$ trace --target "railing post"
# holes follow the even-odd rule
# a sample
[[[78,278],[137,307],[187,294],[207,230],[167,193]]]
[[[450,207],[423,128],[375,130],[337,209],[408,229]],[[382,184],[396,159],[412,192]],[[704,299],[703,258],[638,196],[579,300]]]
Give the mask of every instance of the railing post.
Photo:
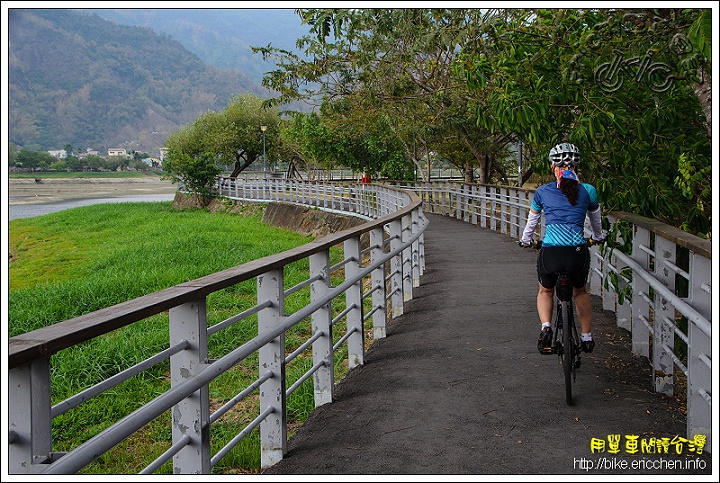
[[[386,295],[387,292],[385,279],[386,264],[384,263],[373,270],[371,275],[373,291],[372,295],[373,315],[373,337],[375,340],[386,337],[387,312]],[[385,250],[384,229],[381,227],[370,231],[370,247],[371,264],[380,259],[384,256]]]
[[[701,330],[696,324],[689,322],[688,332],[687,401],[687,433],[691,439],[696,435],[705,435],[707,439],[706,450],[712,452],[711,440],[712,426],[712,408],[711,404],[712,386],[712,339]]]
[[[712,339],[694,323],[688,322],[688,370],[687,379],[688,383],[687,394],[687,430],[689,439],[701,434],[707,436],[706,450],[712,452],[711,438],[712,428],[712,410],[711,403],[706,399],[712,395]],[[712,321],[712,307],[710,282],[712,278],[711,260],[690,251],[690,263],[689,268],[691,292],[689,296],[693,307],[708,320]]]
[[[427,211],[428,210],[435,215],[437,212],[436,206],[437,204],[437,198],[435,184],[429,181],[429,182],[425,183],[426,190],[425,195],[426,193],[426,198],[424,202]]]
[[[50,365],[48,359],[36,359],[31,362],[8,371],[8,454],[8,473],[13,474],[34,474],[46,469],[44,464],[50,462],[52,450],[52,431],[50,377]]]
[[[511,207],[512,217],[512,221],[510,225],[510,236],[514,240],[519,240],[522,236],[522,231],[525,226],[521,224],[527,219],[527,216],[523,216],[525,203],[527,200],[527,193],[518,189],[513,189],[515,205],[515,207]]]
[[[413,287],[420,287],[420,278],[423,272],[423,268],[421,265],[421,256],[420,252],[421,248],[421,241],[422,235],[412,243],[411,251],[412,259],[411,261],[412,265],[412,281]],[[415,235],[418,231],[420,222],[420,213],[418,209],[414,209],[411,214],[411,235]]]
[[[402,269],[403,291],[403,301],[410,301],[413,297],[413,288],[412,251],[412,244],[411,244],[402,251]],[[412,237],[412,227],[411,216],[408,215],[401,218],[402,230],[402,242],[405,243]]]
[[[500,207],[500,233],[509,234],[509,230],[508,226],[510,214],[509,195],[509,189],[502,187],[499,189]]]
[[[488,187],[485,185],[481,185],[480,188],[479,198],[480,210],[480,219],[478,223],[480,227],[484,228],[488,227],[487,219],[488,207]]]
[[[490,205],[490,229],[497,232],[498,220],[497,216],[498,210],[498,200],[500,195],[498,187],[489,187],[488,190],[491,200]]]
[[[451,196],[449,188],[449,182],[441,182],[441,193],[442,207],[441,214],[445,216],[445,215],[450,216],[451,214]]]
[[[633,305],[628,297],[625,297],[622,304],[616,302],[614,308],[616,315],[616,322],[618,326],[628,331],[632,331]],[[610,265],[614,266],[618,274],[618,289],[623,290],[627,288],[628,283],[623,277],[622,272],[628,265],[622,261],[614,254],[614,249],[610,256],[610,263],[606,262],[605,265]],[[626,241],[622,237],[620,233],[617,233],[617,242],[622,245]],[[603,271],[604,276],[608,276],[609,270],[607,269]],[[607,310],[605,299],[603,299],[603,307]],[[617,293],[613,299],[617,300]],[[615,290],[606,290],[611,293]],[[602,285],[602,279],[598,281]]]
[[[462,194],[460,190],[457,189],[457,183],[453,181],[448,181],[448,186],[450,194],[450,209],[451,207],[450,215],[455,218],[459,220],[461,219],[461,212],[460,214],[461,206]]]
[[[173,474],[211,474],[210,453],[209,394],[208,385],[205,386],[174,406],[172,410],[172,439],[174,444],[185,436],[190,436],[190,442],[173,457]],[[175,387],[201,372],[206,367],[208,354],[207,343],[206,300],[204,298],[169,309],[170,347],[184,340],[189,342],[189,348],[173,355],[170,359],[170,368],[171,386]]]
[[[653,361],[656,391],[672,397],[673,391],[674,363],[672,357],[665,351],[664,346],[674,350],[675,308],[665,298],[656,293],[654,308],[654,326]],[[656,278],[662,282],[671,292],[675,293],[675,272],[666,266],[665,261],[675,264],[676,243],[659,236],[655,236],[655,258],[654,269]],[[668,319],[672,325],[672,327],[667,323]]]
[[[348,354],[348,366],[351,368],[364,364],[364,347],[362,293],[363,291],[362,280],[359,280],[345,292],[347,314],[346,315],[346,322],[347,332],[351,334],[347,340]],[[361,270],[361,252],[360,237],[354,237],[344,242],[344,253],[345,259],[349,260],[345,266],[346,279],[353,279]]]
[[[650,305],[646,299],[649,299],[649,285],[639,274],[633,276],[632,309],[632,349],[636,354],[649,358],[649,330],[644,323],[649,323],[649,313]],[[641,246],[649,247],[650,243],[650,231],[636,225],[634,229],[632,244],[632,253],[631,258],[645,270],[649,272],[650,262],[649,254],[642,250]]]
[[[608,262],[601,256],[597,247],[590,247],[590,269],[588,279],[589,292],[593,295],[602,296],[603,291],[602,288],[602,284],[603,272]]]
[[[267,468],[282,460],[286,451],[287,440],[285,374],[285,335],[283,334],[259,349],[259,376],[271,372],[272,377],[260,385],[260,413],[271,407],[272,411],[260,424],[261,468]],[[259,305],[269,300],[272,305],[258,312],[258,334],[264,334],[278,326],[284,315],[284,279],[282,269],[269,271],[257,277],[257,295]]]
[[[618,311],[617,302],[617,295],[612,289],[604,290],[603,285],[603,280],[608,277],[612,267],[616,267],[618,271],[618,287],[622,289],[626,284],[622,278],[620,271],[623,267],[614,253],[604,257],[600,253],[600,247],[595,246],[590,249],[592,256],[597,256],[600,260],[600,272],[597,276],[598,295],[601,297],[603,310]],[[626,310],[629,310],[629,303],[625,304]],[[622,328],[630,329],[629,325]]]
[[[402,315],[404,311],[403,304],[404,297],[403,282],[403,267],[402,252],[391,258],[391,274],[390,278],[391,282],[391,289],[392,318]],[[390,239],[390,250],[393,251],[400,248],[402,243],[402,220],[394,220],[389,223]]]
[[[478,200],[477,185],[472,183],[471,187],[471,191],[470,209],[471,210],[470,217],[470,223],[474,225],[478,225],[478,215],[477,210],[479,205]]]
[[[324,363],[313,375],[314,385],[314,403],[316,407],[332,402],[334,382],[332,323],[331,303],[327,303],[311,314],[313,334],[323,334],[312,343],[313,364]],[[310,284],[310,295],[311,303],[323,297],[329,290],[330,283],[329,272],[330,259],[328,249],[309,256],[310,278],[321,277]]]
[[[469,222],[469,209],[470,201],[469,192],[470,188],[469,184],[463,182],[461,185],[462,207],[463,215],[462,213],[463,218],[462,218],[465,223]]]

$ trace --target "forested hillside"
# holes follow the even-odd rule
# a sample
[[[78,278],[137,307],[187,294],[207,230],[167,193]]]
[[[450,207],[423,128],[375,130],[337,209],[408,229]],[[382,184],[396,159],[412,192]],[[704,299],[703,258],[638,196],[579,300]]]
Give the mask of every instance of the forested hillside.
[[[152,28],[155,32],[163,32],[169,34],[206,63],[219,68],[239,69],[247,77],[259,85],[265,73],[276,68],[273,63],[264,61],[261,56],[253,53],[251,47],[269,45],[291,51],[297,51],[296,45],[297,39],[308,34],[311,27],[301,24],[301,18],[291,8],[271,8],[275,4],[268,4],[268,8],[246,8],[243,3],[228,4],[239,7],[222,9],[212,8],[162,8],[158,9],[130,8],[116,8],[88,9],[100,17],[120,24]]]
[[[170,37],[147,28],[121,26],[92,14],[76,10],[48,9],[9,9],[8,86],[9,140],[20,147],[34,145],[42,149],[61,149],[67,142],[77,149],[92,148],[102,152],[108,148],[119,147],[157,154],[167,134],[195,119],[205,111],[223,109],[232,95],[249,92],[266,97],[266,92],[236,70],[222,70],[207,65]]]

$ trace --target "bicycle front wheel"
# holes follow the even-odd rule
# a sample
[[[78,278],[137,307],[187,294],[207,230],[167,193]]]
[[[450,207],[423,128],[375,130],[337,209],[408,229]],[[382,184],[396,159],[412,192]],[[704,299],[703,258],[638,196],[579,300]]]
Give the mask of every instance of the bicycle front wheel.
[[[562,364],[564,373],[565,383],[566,401],[568,405],[572,405],[572,382],[573,360],[573,354],[574,346],[572,338],[572,332],[569,321],[568,305],[565,301],[561,305],[561,314],[563,325],[563,347]]]

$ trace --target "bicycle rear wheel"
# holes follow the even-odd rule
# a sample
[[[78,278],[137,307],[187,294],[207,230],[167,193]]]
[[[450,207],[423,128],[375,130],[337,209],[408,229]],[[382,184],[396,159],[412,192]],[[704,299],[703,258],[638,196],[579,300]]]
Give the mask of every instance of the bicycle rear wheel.
[[[570,322],[568,312],[569,304],[566,302],[562,302],[560,315],[562,318],[562,325],[563,329],[562,340],[563,345],[562,364],[564,373],[565,383],[566,401],[568,405],[572,405],[572,384],[573,362],[573,356],[574,346],[572,336],[572,327],[570,327]]]

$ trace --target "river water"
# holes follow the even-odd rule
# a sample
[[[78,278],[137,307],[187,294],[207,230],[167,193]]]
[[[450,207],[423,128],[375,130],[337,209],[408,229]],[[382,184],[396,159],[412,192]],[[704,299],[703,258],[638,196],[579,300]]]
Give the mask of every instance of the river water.
[[[71,208],[102,203],[141,202],[173,201],[175,194],[156,194],[154,195],[139,195],[112,197],[94,198],[88,198],[60,201],[49,203],[30,203],[12,204],[12,198],[8,206],[8,221],[14,219],[35,217]]]

